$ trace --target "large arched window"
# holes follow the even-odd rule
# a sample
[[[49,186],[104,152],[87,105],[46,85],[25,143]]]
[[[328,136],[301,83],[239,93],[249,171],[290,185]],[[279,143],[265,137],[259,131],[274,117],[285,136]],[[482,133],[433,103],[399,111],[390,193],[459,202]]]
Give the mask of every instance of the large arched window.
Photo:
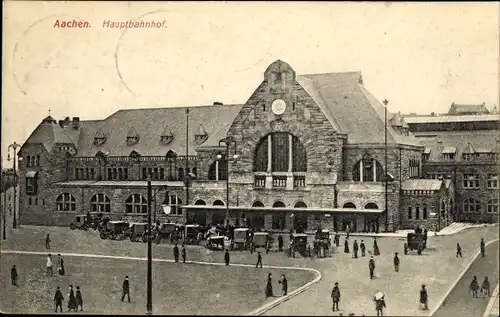
[[[356,205],[355,204],[351,202],[348,202],[344,204],[343,207],[343,208],[356,209]]]
[[[62,193],[57,197],[56,201],[57,211],[76,211],[76,200],[73,195],[72,195],[68,193]]]
[[[376,160],[372,158],[364,159],[359,161],[355,164],[353,168],[352,177],[353,181],[365,181],[372,182],[370,181],[378,182],[383,181],[383,175],[384,173],[382,165]]]
[[[208,177],[209,180],[217,180],[215,181],[222,180],[227,180],[228,175],[227,170],[227,161],[224,157],[223,159],[214,161],[210,166],[209,168]]]
[[[225,205],[223,201],[219,200],[215,200],[213,203],[213,206],[223,206]]]
[[[147,199],[142,196],[139,194],[132,194],[126,201],[126,213],[147,213]]]
[[[282,208],[286,207],[284,203],[280,201],[276,201],[273,205],[272,207],[275,208]]]
[[[374,203],[370,202],[372,203],[367,203],[364,208],[365,209],[379,209],[378,205]]]
[[[479,201],[473,198],[469,198],[463,201],[463,212],[466,213],[476,213],[480,212],[481,206]]]
[[[307,155],[304,147],[298,137],[286,132],[275,132],[268,135],[261,139],[255,150],[254,159],[254,171],[261,172],[266,172],[270,170],[272,172],[303,172],[307,171]]]
[[[167,205],[170,206],[171,214],[176,215],[182,215],[182,207],[181,209],[182,202],[180,198],[176,195],[170,195],[166,197],[163,203],[163,205]]]
[[[94,212],[105,212],[109,213],[111,210],[111,206],[109,197],[107,195],[100,193],[99,193],[92,196],[91,201],[91,211]]]

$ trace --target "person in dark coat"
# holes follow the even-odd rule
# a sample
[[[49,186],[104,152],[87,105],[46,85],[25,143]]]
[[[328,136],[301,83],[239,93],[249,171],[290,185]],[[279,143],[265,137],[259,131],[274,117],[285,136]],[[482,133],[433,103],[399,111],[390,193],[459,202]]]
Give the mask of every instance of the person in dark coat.
[[[17,270],[15,265],[14,264],[11,270],[11,281],[13,286],[18,286],[17,282],[18,278],[18,275]]]
[[[280,253],[282,250],[283,252],[283,238],[281,234],[279,234],[278,239],[278,245]]]
[[[225,265],[228,266],[230,262],[230,255],[228,249],[227,250],[226,248],[224,257],[225,261]]]
[[[183,263],[187,262],[186,261],[186,250],[184,245],[182,245],[182,247],[181,254],[183,259]]]
[[[340,299],[341,296],[339,287],[338,286],[338,282],[336,282],[331,294],[332,302],[333,302],[333,306],[332,308],[334,312],[336,310],[339,311],[339,307],[338,307]]]
[[[457,248],[456,255],[457,259],[458,257],[462,258],[462,251],[461,247],[459,243],[457,243]]]
[[[348,239],[346,237],[344,245],[344,251],[345,253],[349,253],[350,252],[349,247]]]
[[[364,240],[361,240],[360,247],[361,252],[361,256],[363,257],[367,254],[365,254],[366,250],[366,247],[364,243]]]
[[[374,275],[375,266],[375,262],[373,257],[372,255],[369,261],[369,265],[370,279],[373,279]]]
[[[353,257],[356,258],[358,257],[358,253],[359,247],[356,239],[353,244]]]
[[[123,281],[122,292],[122,296],[121,301],[123,302],[126,294],[128,297],[128,301],[130,304],[130,287],[129,283],[128,276],[126,276],[124,282]]]
[[[334,240],[336,247],[339,247],[340,241],[340,237],[338,233],[339,232],[336,232],[334,238]]]
[[[383,308],[387,307],[386,306],[385,300],[383,296],[381,299],[373,299],[375,300],[377,316],[383,316]]]
[[[173,249],[173,251],[175,262],[178,262],[179,260],[179,249],[176,243]]]
[[[58,254],[58,272],[61,276],[65,275],[64,261],[61,256],[61,254]]]
[[[262,257],[260,251],[257,254],[257,258],[256,269],[260,264],[260,268],[262,268]]]
[[[76,312],[77,310],[77,304],[75,294],[72,286],[71,284],[69,288],[68,301],[68,311],[70,311],[72,310]]]
[[[81,306],[81,310],[79,311],[83,311],[83,298],[81,293],[80,288],[78,285],[76,288],[77,289],[76,293],[76,297],[77,311],[79,306],[80,308]]]
[[[54,299],[55,307],[55,311],[57,314],[57,309],[59,306],[61,312],[63,311],[62,307],[62,303],[64,299],[64,298],[61,291],[59,285],[55,293]]]
[[[379,248],[378,245],[376,238],[374,238],[373,245],[373,253],[375,256],[379,256],[380,254]]]
[[[51,240],[50,238],[50,234],[47,234],[46,237],[45,242],[45,246],[48,251],[50,248],[50,244]]]
[[[484,257],[485,255],[485,243],[483,238],[481,238],[480,246],[481,256]]]
[[[394,261],[394,266],[395,272],[399,272],[399,267],[400,261],[398,255],[398,254],[396,251],[394,258],[393,263]]]
[[[282,275],[282,279],[278,283],[282,285],[282,294],[280,295],[285,296],[287,295],[287,291],[288,287],[287,280],[285,276],[286,275]]]
[[[272,274],[270,273],[268,273],[267,285],[266,286],[265,292],[266,298],[275,296],[274,295],[273,293],[272,282]]]
[[[427,291],[425,287],[425,285],[422,285],[420,292],[420,303],[423,310],[428,310],[428,296]]]
[[[481,292],[483,295],[487,295],[487,297],[490,297],[490,284],[488,280],[488,276],[487,278],[486,276],[481,286]]]
[[[469,289],[472,293],[473,298],[477,298],[478,297],[477,294],[479,287],[478,281],[477,280],[477,276],[474,276],[472,282],[470,284]]]
[[[424,248],[428,247],[427,246],[428,231],[426,227],[423,232],[424,236]]]

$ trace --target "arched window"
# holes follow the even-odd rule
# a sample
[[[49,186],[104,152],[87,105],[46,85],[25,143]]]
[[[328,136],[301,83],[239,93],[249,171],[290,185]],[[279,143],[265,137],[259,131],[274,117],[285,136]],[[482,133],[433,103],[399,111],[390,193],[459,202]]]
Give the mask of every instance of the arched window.
[[[91,211],[94,212],[104,212],[109,213],[111,210],[111,206],[109,197],[107,195],[100,193],[94,195],[91,199]]]
[[[364,208],[365,209],[379,209],[378,205],[374,203],[370,202],[372,203],[367,203]]]
[[[492,199],[487,202],[487,212],[492,213],[498,213],[499,209],[499,200],[497,199]]]
[[[126,213],[147,213],[147,199],[142,196],[139,194],[132,194],[126,201]]]
[[[263,203],[259,201],[255,201],[252,205],[252,207],[264,207],[264,204]]]
[[[165,205],[166,205],[170,206],[171,210],[171,214],[176,215],[182,215],[182,210],[181,206],[182,204],[182,200],[176,195],[168,195],[170,196],[166,197],[163,203]]]
[[[272,207],[275,208],[284,208],[286,207],[284,203],[280,201],[276,201],[273,205]]]
[[[182,180],[180,181],[184,180],[184,169],[180,167],[179,169],[178,167],[178,180]]]
[[[208,177],[209,180],[217,180],[215,181],[222,180],[227,180],[227,161],[224,157],[223,159],[214,161],[210,166],[209,168]]]
[[[56,200],[57,211],[76,211],[76,200],[73,195],[72,195],[68,193],[63,193],[58,196]]]
[[[300,141],[298,137],[286,132],[276,132],[267,135],[257,144],[254,155],[254,171],[261,172],[266,172],[269,170],[272,172],[307,172],[307,154],[303,145]],[[290,149],[292,155],[290,156]]]
[[[213,203],[213,206],[223,206],[225,205],[223,201],[219,200],[215,200]]]
[[[480,202],[473,198],[469,198],[463,201],[463,212],[466,213],[476,213],[480,212],[481,206],[480,207]]]
[[[382,165],[378,161],[374,159],[363,159],[359,161],[355,164],[353,168],[352,177],[353,181],[374,181],[378,182],[383,181],[383,177],[384,173]]]
[[[206,205],[206,202],[203,200],[200,199],[198,200],[193,204],[196,205]]]
[[[164,169],[162,166],[159,170],[160,176],[159,174],[160,180],[164,180],[165,176],[164,175]]]
[[[356,205],[355,204],[351,202],[348,202],[344,204],[343,207],[343,208],[356,209]]]
[[[293,223],[294,229],[299,233],[304,233],[307,228],[308,224],[307,213],[305,212],[294,212]],[[307,208],[307,205],[303,202],[297,202],[294,206],[294,208]],[[314,217],[317,218],[318,216]]]
[[[307,208],[307,205],[303,202],[299,201],[301,202],[297,202],[294,206],[294,208]]]

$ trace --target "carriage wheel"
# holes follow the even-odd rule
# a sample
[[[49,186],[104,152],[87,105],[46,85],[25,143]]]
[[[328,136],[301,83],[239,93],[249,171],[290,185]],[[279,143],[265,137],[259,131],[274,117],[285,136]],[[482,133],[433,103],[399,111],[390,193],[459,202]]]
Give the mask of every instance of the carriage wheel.
[[[70,229],[73,230],[77,229],[76,228],[76,225],[73,223],[70,224]]]

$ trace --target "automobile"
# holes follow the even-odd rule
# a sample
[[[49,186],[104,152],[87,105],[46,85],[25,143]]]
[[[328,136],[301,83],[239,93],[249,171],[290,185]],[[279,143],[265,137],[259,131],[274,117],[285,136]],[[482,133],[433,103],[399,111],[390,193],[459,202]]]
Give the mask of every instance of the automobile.
[[[87,215],[76,215],[75,218],[75,222],[71,222],[70,224],[70,228],[71,230],[75,230],[78,229],[87,231],[90,227]]]
[[[129,233],[130,224],[128,222],[122,221],[108,221],[106,225],[106,228],[101,230],[100,233],[100,237],[103,239],[109,239],[113,240],[126,238]]]
[[[189,224],[184,226],[184,242],[187,244],[200,244],[201,241],[200,241],[198,237],[198,233],[200,232],[200,226],[195,224]]]
[[[418,233],[408,233],[407,236],[407,240],[404,245],[404,255],[408,254],[408,250],[409,251],[417,250],[418,255],[422,255],[421,254],[424,248],[424,238],[425,238],[424,234]]]
[[[232,244],[231,248],[234,249],[239,249],[246,250],[250,245],[251,232],[249,228],[236,228],[234,230]]]
[[[252,243],[255,248],[263,247],[263,248],[267,246],[265,245],[269,242],[270,245],[269,248],[271,247],[272,239],[271,234],[268,232],[259,232],[259,231],[253,233]]]
[[[301,233],[292,233],[291,236],[292,247],[293,251],[300,252],[298,253],[304,254],[306,253],[307,245],[307,234]]]
[[[210,235],[207,239],[205,244],[206,248],[213,250],[220,249],[220,250],[224,250],[225,246],[225,238],[227,238],[223,235]]]
[[[130,231],[129,235],[130,241],[135,242],[140,242],[138,241],[147,242],[146,237],[145,233],[146,233],[148,227],[148,223],[131,223],[130,226]]]

